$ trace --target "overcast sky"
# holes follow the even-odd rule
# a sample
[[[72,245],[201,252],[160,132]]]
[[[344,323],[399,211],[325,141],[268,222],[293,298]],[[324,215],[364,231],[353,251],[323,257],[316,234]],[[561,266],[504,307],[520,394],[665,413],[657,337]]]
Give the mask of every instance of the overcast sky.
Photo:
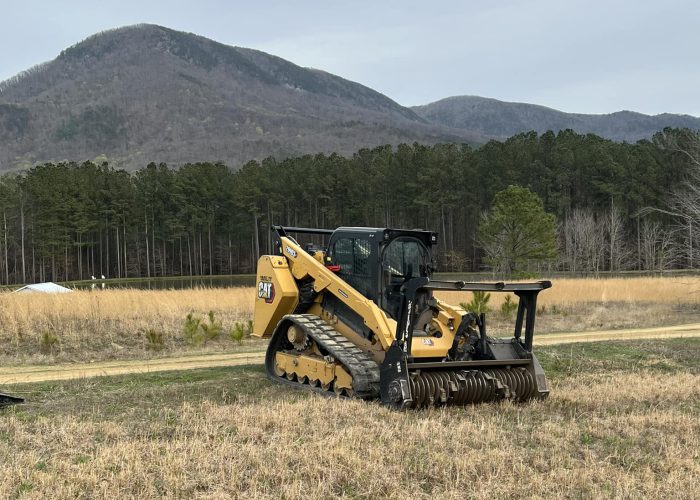
[[[301,65],[322,69],[368,86],[405,105],[425,104],[451,95],[477,95],[511,101],[537,103],[570,112],[605,113],[626,109],[653,114],[667,112],[700,115],[700,4],[697,0],[615,1],[580,0],[483,1],[312,1],[296,0],[276,1],[170,0],[70,1],[0,0],[0,81],[38,63],[55,58],[61,50],[100,30],[144,22],[196,33],[227,44],[261,49]]]

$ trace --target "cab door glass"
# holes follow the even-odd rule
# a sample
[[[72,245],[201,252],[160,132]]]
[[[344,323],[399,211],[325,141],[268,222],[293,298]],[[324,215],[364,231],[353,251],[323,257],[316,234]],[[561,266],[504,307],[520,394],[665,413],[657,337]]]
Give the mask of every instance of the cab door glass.
[[[397,319],[400,311],[402,294],[401,287],[406,281],[416,277],[427,276],[427,265],[429,261],[429,253],[423,244],[414,238],[397,238],[389,243],[385,248],[382,255],[382,283],[381,306],[392,318]]]
[[[404,281],[409,279],[426,275],[427,252],[421,243],[414,239],[404,239],[400,238],[393,241],[386,247],[383,257],[383,269],[389,276],[391,282]]]
[[[367,297],[371,288],[372,271],[370,259],[371,257],[371,244],[369,240],[358,238],[341,238],[334,243],[333,250],[333,255],[334,263],[340,266],[338,275],[351,286]]]

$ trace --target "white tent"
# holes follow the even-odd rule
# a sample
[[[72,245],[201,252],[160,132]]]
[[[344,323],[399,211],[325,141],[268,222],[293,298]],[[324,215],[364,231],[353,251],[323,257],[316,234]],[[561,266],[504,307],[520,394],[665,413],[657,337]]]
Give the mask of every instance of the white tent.
[[[63,286],[56,284],[51,282],[42,283],[32,284],[26,285],[14,291],[23,293],[27,292],[50,293],[61,293],[72,292],[72,290]]]

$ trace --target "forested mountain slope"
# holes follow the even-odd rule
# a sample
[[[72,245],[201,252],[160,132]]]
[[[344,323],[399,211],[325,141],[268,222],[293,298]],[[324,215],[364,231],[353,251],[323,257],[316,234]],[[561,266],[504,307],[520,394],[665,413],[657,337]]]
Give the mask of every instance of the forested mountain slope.
[[[650,116],[625,111],[606,115],[569,114],[544,107],[469,96],[447,98],[429,105],[407,108],[365,86],[316,69],[303,68],[281,58],[255,50],[224,45],[197,35],[146,24],[121,28],[97,34],[63,51],[57,58],[0,83],[0,171],[19,169],[46,162],[96,160],[133,171],[152,161],[177,166],[190,162],[221,161],[235,168],[250,160],[273,156],[278,159],[319,152],[347,155],[361,148],[417,142],[428,145],[443,142],[478,144],[523,132],[572,129],[580,133],[593,133],[616,141],[648,138],[665,127],[700,129],[700,119],[685,115]]]
[[[152,25],[137,25],[97,34],[63,51],[58,57],[0,84],[0,169],[6,170],[48,161],[93,159],[104,154],[114,166],[135,169],[153,161],[177,165],[192,161],[221,160],[232,166],[271,155],[282,158],[302,153],[335,152],[349,154],[361,147],[417,141],[428,143],[452,140],[474,142],[474,138],[464,131],[453,132],[428,123],[413,112],[370,88],[321,71],[302,67],[260,51],[224,45],[202,37]]]
[[[665,113],[653,116],[629,111],[622,111],[603,115],[567,113],[546,107],[532,104],[508,102],[476,96],[458,96],[446,98],[426,105],[412,107],[413,111],[432,123],[465,130],[474,135],[497,139],[504,139],[519,133],[533,131],[540,133],[570,129],[583,134],[592,133],[612,140],[634,142],[641,139],[648,138],[667,127],[678,128],[700,129],[700,119],[692,116]]]

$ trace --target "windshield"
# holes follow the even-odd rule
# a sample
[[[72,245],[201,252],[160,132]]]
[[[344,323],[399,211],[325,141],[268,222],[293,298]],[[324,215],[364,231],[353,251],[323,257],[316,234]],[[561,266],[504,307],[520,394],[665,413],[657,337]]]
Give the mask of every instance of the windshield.
[[[384,271],[390,273],[392,278],[400,278],[405,280],[417,277],[427,276],[427,265],[429,262],[429,257],[428,252],[424,245],[417,239],[408,237],[402,237],[394,240],[384,249],[383,258],[383,267]]]

